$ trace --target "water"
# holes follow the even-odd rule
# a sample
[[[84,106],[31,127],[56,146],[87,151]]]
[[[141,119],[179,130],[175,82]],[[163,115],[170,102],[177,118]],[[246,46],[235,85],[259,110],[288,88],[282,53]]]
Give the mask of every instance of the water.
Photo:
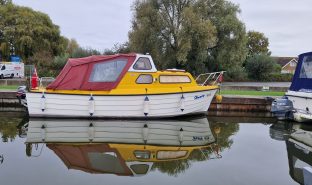
[[[297,146],[289,135],[298,131],[310,134],[311,127],[307,125],[301,125],[289,123],[274,123],[270,120],[261,119],[263,123],[256,119],[211,117],[205,118],[190,118],[182,120],[126,121],[111,120],[101,121],[92,121],[93,128],[90,129],[90,121],[74,120],[30,120],[28,126],[28,134],[22,126],[29,121],[21,117],[0,115],[0,132],[2,139],[0,143],[0,183],[6,185],[27,184],[45,184],[49,185],[64,184],[136,184],[206,184],[223,185],[227,184],[248,185],[279,184],[288,185],[302,183],[303,179],[300,169],[300,165],[311,166],[311,152],[297,147],[301,141],[296,138]],[[148,131],[143,129],[144,124],[148,125]],[[184,127],[181,135],[180,127]],[[43,124],[45,128],[41,128]]]

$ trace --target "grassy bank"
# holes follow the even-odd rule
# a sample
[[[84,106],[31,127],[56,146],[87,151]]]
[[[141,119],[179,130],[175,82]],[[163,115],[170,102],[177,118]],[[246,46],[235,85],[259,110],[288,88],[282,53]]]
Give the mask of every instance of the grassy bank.
[[[248,91],[232,90],[222,90],[221,93],[223,95],[242,95],[259,96],[282,96],[286,93],[285,92],[269,91]]]
[[[5,86],[1,85],[0,88],[0,90],[17,90],[18,86],[14,85],[3,85]]]

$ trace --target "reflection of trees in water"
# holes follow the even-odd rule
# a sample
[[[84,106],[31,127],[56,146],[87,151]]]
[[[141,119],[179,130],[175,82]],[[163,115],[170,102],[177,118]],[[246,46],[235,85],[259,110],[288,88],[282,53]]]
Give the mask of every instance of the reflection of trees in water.
[[[183,173],[189,168],[190,168],[192,163],[198,161],[204,161],[209,160],[213,158],[216,158],[216,152],[220,153],[226,149],[231,147],[233,143],[231,136],[236,134],[238,132],[239,128],[239,124],[237,123],[213,123],[209,125],[211,129],[213,134],[216,139],[216,143],[203,148],[204,149],[204,153],[203,155],[203,150],[201,151],[200,149],[196,149],[192,151],[187,159],[168,161],[159,162],[155,162],[153,165],[152,170],[156,170],[156,169],[163,173],[167,173],[170,176],[177,176],[182,173]]]
[[[231,138],[231,136],[236,134],[238,132],[239,128],[239,124],[237,123],[221,123],[215,122],[217,123],[211,123],[210,125],[213,131],[215,137],[220,148],[221,153],[223,150],[231,147],[233,143],[233,141]]]
[[[185,172],[191,165],[191,163],[188,159],[185,159],[181,160],[168,161],[160,162],[155,162],[152,167],[152,170],[154,170],[158,169],[160,172],[165,173],[166,173],[171,176],[176,176],[181,173]]]
[[[18,133],[18,125],[21,123],[22,119],[23,118],[1,117],[0,118],[0,133],[2,138],[2,142],[7,142],[12,141],[10,142],[14,141],[15,138]]]

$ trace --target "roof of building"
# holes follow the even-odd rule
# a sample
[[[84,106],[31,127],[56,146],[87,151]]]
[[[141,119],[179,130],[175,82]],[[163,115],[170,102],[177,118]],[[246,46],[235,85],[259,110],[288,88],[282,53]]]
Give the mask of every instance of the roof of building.
[[[277,63],[278,64],[282,67],[283,67],[288,64],[291,60],[295,59],[295,62],[298,62],[298,58],[296,57],[273,57],[273,58]]]

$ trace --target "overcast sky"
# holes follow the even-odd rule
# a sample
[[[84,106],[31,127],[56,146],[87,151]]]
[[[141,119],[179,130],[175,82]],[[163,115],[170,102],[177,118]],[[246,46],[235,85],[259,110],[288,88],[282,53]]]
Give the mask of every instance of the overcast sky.
[[[75,38],[82,47],[90,47],[102,51],[107,48],[112,48],[115,43],[122,43],[128,40],[128,32],[131,27],[131,21],[132,17],[131,6],[134,0],[46,0],[42,1],[36,0],[13,0],[17,4],[30,7],[48,14],[54,23],[60,26],[62,35],[71,38]],[[269,38],[272,55],[277,56],[296,56],[301,53],[311,51],[312,36],[312,0],[230,0],[233,2],[240,5],[241,11],[240,18],[246,25],[247,30],[253,30],[263,32]]]

